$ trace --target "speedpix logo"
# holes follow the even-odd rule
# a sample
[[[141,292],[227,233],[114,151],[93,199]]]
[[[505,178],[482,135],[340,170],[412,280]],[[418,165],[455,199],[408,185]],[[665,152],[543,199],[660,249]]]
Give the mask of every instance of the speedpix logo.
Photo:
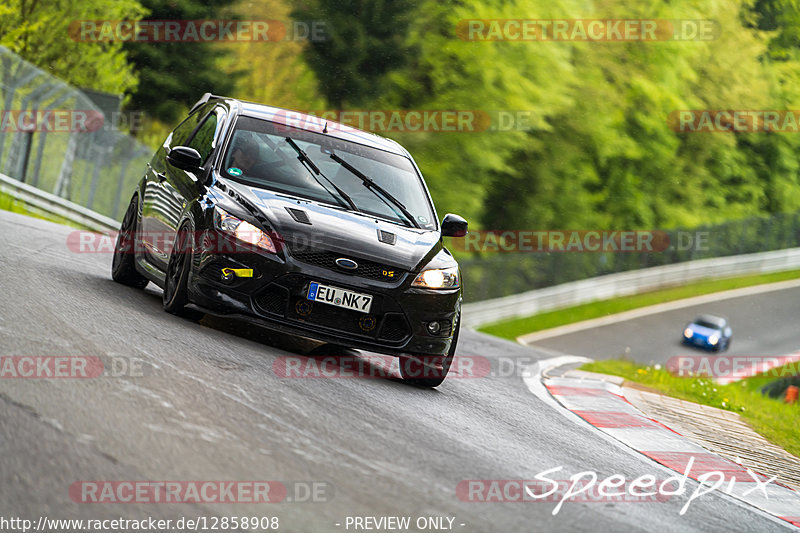
[[[562,466],[543,471],[535,475],[533,480],[463,480],[456,486],[456,495],[461,501],[473,503],[502,502],[528,503],[535,502],[557,502],[551,514],[556,516],[567,501],[580,502],[663,502],[673,497],[691,493],[678,513],[683,516],[695,500],[716,490],[731,494],[741,482],[745,487],[744,496],[757,491],[762,493],[768,498],[766,489],[777,477],[765,478],[748,469],[742,471],[750,477],[742,479],[723,471],[710,471],[701,465],[693,470],[695,459],[692,455],[681,474],[658,480],[655,475],[645,474],[629,481],[624,475],[615,474],[601,479],[597,472],[589,470],[577,473],[562,481],[551,476],[564,470]],[[687,486],[690,478],[700,482],[693,489]]]

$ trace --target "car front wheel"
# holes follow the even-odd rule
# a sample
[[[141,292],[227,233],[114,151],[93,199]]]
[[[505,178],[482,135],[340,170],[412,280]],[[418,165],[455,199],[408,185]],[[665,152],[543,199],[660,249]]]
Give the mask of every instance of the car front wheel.
[[[422,359],[400,356],[399,361],[400,374],[403,382],[421,387],[432,388],[439,386],[445,379],[454,359],[460,330],[460,319],[458,319],[452,341],[448,353],[444,356],[434,356],[426,357]]]
[[[187,224],[183,224],[177,233],[174,245],[169,258],[165,279],[162,299],[163,307],[169,313],[195,320],[202,318],[203,314],[195,310],[185,308],[188,303],[187,289],[189,274],[191,266],[193,245],[192,232]]]
[[[112,279],[119,283],[140,289],[144,288],[148,284],[148,280],[136,271],[135,264],[135,255],[138,212],[138,196],[134,195],[126,211],[116,240],[112,263]]]

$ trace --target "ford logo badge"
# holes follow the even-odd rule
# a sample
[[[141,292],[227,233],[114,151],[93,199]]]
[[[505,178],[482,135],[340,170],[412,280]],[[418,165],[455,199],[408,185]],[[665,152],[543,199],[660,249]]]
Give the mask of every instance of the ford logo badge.
[[[340,267],[349,270],[354,270],[358,268],[358,264],[354,261],[350,259],[346,258],[339,258],[334,261]]]

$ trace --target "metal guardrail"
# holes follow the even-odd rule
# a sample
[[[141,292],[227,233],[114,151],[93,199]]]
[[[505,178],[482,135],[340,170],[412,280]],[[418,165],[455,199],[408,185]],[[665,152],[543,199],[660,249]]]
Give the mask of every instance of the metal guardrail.
[[[109,217],[105,216],[55,195],[21,182],[3,174],[0,174],[0,192],[6,193],[18,200],[23,202],[34,212],[62,217],[93,231],[104,232],[119,230],[120,223]]]
[[[800,247],[781,250],[717,258],[704,259],[600,276],[495,299],[463,304],[463,318],[465,326],[474,327],[605,299],[631,295],[708,278],[721,278],[800,269]],[[98,232],[117,231],[120,224],[115,220],[4,175],[0,173],[0,191],[8,194],[43,213],[59,216]]]
[[[463,309],[463,318],[465,326],[476,327],[600,300],[631,295],[709,278],[716,279],[789,270],[800,269],[800,247],[766,252],[697,260],[600,276],[499,298],[464,304]]]
[[[800,211],[754,216],[690,228],[677,228],[658,231],[668,244],[667,248],[659,251],[555,252],[532,252],[492,253],[499,250],[486,246],[487,250],[470,254],[461,254],[459,262],[465,282],[464,302],[485,301],[600,276],[710,258],[734,256],[800,247]]]
[[[26,61],[0,45],[0,113],[4,120],[0,133],[0,172],[32,186],[85,207],[92,211],[121,220],[133,191],[153,151],[119,128],[133,120],[130,114],[112,113],[106,115],[85,93]]]

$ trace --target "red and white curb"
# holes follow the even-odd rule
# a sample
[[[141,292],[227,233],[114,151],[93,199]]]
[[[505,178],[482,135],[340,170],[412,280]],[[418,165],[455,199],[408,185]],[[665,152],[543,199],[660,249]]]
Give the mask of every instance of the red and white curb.
[[[712,453],[658,422],[646,416],[627,401],[618,385],[606,381],[558,377],[549,378],[541,376],[541,369],[555,368],[564,364],[589,361],[584,358],[565,356],[541,362],[537,365],[539,374],[526,377],[525,382],[537,396],[536,385],[543,387],[559,404],[604,433],[664,466],[682,474],[691,466],[687,476],[697,481],[708,483],[713,472],[719,481],[719,490],[800,528],[800,494],[789,488],[776,483],[775,479],[750,471],[746,467]],[[709,474],[703,479],[697,479],[705,474]]]

